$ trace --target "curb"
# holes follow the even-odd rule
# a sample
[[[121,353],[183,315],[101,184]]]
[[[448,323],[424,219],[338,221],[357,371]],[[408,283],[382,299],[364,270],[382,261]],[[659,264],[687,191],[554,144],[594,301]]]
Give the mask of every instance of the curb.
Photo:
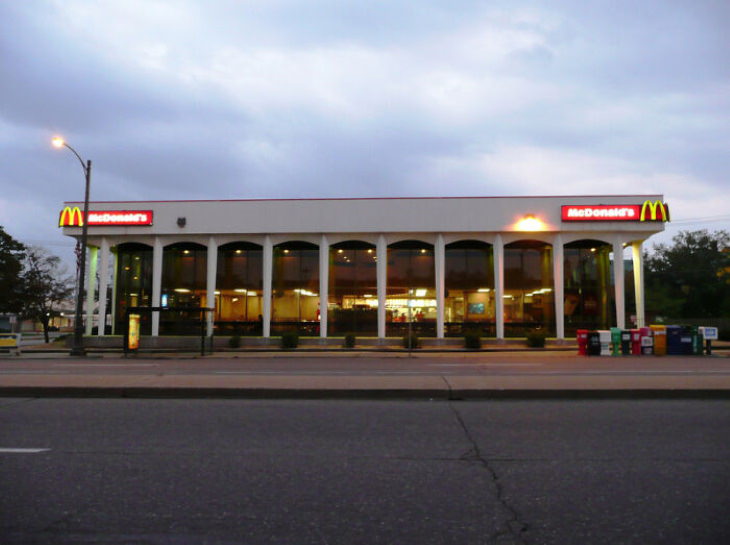
[[[441,401],[500,400],[529,400],[572,399],[579,400],[622,399],[626,400],[651,399],[730,399],[730,390],[714,389],[565,389],[546,390],[526,389],[446,390],[426,389],[420,390],[392,389],[275,389],[195,388],[185,387],[177,388],[141,387],[19,387],[0,387],[0,397],[67,398],[148,399],[244,399],[259,400],[263,399],[278,400],[422,400]]]

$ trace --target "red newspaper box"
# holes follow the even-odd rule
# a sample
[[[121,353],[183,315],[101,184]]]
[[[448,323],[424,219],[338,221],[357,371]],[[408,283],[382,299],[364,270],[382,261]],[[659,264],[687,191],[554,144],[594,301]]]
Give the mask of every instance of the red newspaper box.
[[[588,331],[587,329],[578,329],[576,332],[576,338],[578,346],[578,355],[587,355]]]
[[[642,355],[653,355],[654,351],[653,335],[652,330],[648,327],[640,328],[641,340],[641,351]]]

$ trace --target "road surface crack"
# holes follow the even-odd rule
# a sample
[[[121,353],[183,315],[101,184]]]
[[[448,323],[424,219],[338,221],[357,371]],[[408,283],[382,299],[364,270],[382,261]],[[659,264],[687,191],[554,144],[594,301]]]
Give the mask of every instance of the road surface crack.
[[[495,468],[490,463],[489,459],[482,454],[478,444],[471,433],[460,413],[450,402],[450,408],[454,415],[471,447],[466,453],[461,456],[461,460],[477,463],[488,472],[496,491],[496,499],[498,503],[507,514],[506,521],[489,537],[489,543],[494,543],[498,545],[519,544],[526,545],[525,534],[528,530],[528,525],[523,520],[516,508],[509,504],[505,497],[504,489]]]

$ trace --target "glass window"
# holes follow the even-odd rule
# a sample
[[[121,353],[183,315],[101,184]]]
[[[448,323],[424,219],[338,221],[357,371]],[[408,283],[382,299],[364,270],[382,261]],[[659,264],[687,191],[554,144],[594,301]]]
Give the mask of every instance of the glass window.
[[[611,259],[612,245],[593,240],[581,240],[564,245],[564,306],[566,335],[575,335],[576,329],[608,329],[614,321],[615,314],[613,284],[611,276]]]
[[[444,310],[445,332],[447,336],[460,336],[468,329],[478,329],[487,335],[495,335],[495,304],[493,254],[491,245],[480,241],[466,240],[447,245],[445,251],[445,306]]]
[[[225,335],[262,335],[262,295],[263,253],[260,245],[242,242],[234,242],[218,247],[216,290],[216,334]]]
[[[328,327],[328,336],[342,336],[350,332],[370,336],[377,336],[377,311],[378,307],[377,290],[377,260],[376,249],[374,245],[358,241],[349,241],[330,246],[329,254]]]
[[[151,247],[143,244],[131,243],[117,245],[116,257],[117,261],[116,283],[115,330],[117,334],[122,334],[126,329],[124,322],[126,311],[132,307],[150,307],[152,294],[152,273],[153,251]],[[142,312],[141,317],[141,334],[150,335],[151,329],[150,314]]]
[[[555,335],[555,321],[552,264],[552,246],[543,242],[527,240],[504,245],[504,262],[505,283],[504,304],[505,336],[524,336],[526,331],[533,329],[542,329],[549,335]]]
[[[433,245],[413,240],[393,244],[388,247],[388,253],[386,311],[386,336],[401,336],[406,334],[409,328],[419,336],[435,336],[436,307],[434,256]]]
[[[316,245],[304,242],[287,242],[273,247],[273,271],[272,335],[279,335],[286,330],[296,330],[302,335],[319,335],[319,249]]]
[[[162,281],[161,292],[161,307],[167,307],[173,309],[197,309],[208,306],[206,287],[207,265],[207,248],[201,245],[192,243],[179,243],[165,247],[163,251]],[[201,331],[201,320],[205,319],[201,311],[193,311],[175,310],[160,313],[160,333],[170,335],[199,335]]]

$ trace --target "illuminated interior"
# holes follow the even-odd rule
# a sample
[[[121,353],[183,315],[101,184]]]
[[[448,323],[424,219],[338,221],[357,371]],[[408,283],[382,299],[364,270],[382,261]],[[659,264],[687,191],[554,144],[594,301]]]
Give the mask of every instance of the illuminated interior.
[[[189,243],[178,243],[167,246],[163,249],[161,294],[160,306],[179,310],[160,313],[160,333],[170,335],[200,335],[200,326],[201,312],[192,310],[208,306],[206,290],[207,258],[207,248],[199,244]],[[192,309],[186,312],[186,308]]]
[[[436,308],[434,255],[433,245],[415,240],[392,243],[388,248],[386,311],[386,336],[402,336],[410,330],[422,336],[435,336]]]
[[[271,327],[272,335],[279,335],[285,331],[298,331],[300,335],[319,336],[319,246],[306,242],[294,241],[276,245],[273,251],[273,294]]]
[[[153,254],[152,247],[143,244],[131,243],[125,243],[117,246],[116,261],[116,290],[115,313],[115,330],[123,333],[125,326],[124,320],[127,309],[134,307],[144,307],[151,306],[152,294],[152,268]],[[151,326],[149,313],[142,313],[140,323],[142,335],[150,335]]]
[[[495,305],[493,251],[491,245],[480,241],[466,240],[446,245],[445,254],[445,295],[444,308],[445,332],[446,336],[461,336],[466,330],[479,330],[485,335],[494,335],[495,319]]]
[[[504,250],[505,269],[504,292],[504,306],[505,336],[512,337],[516,336],[523,337],[527,331],[538,329],[550,335],[555,335],[555,318],[552,261],[552,245],[534,240],[524,240],[505,245]]]
[[[365,336],[377,336],[377,311],[378,307],[377,290],[377,260],[376,249],[374,245],[358,241],[349,241],[330,246],[329,254],[328,322],[328,336],[342,336],[348,333],[354,333]]]
[[[580,240],[564,245],[564,300],[565,330],[567,334],[574,335],[577,329],[607,329],[615,320],[614,292],[612,279],[610,255],[613,249],[611,245],[597,240]]]
[[[247,335],[262,335],[262,317],[263,311],[262,302],[263,282],[262,278],[263,258],[262,246],[244,242],[234,242],[218,247],[216,286],[215,296],[216,300],[216,334]]]

